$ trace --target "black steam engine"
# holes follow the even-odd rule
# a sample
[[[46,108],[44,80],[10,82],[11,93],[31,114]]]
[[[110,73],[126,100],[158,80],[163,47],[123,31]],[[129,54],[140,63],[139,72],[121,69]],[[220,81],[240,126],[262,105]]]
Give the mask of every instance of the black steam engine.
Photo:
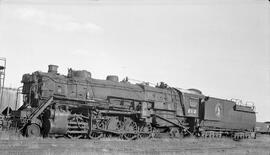
[[[106,80],[93,79],[90,72],[83,70],[78,71],[69,69],[67,76],[57,73],[57,66],[53,65],[49,65],[49,69],[47,73],[38,71],[31,74],[24,74],[22,80],[23,86],[24,102],[23,106],[13,114],[17,117],[17,125],[25,136],[64,136],[72,138],[86,138],[119,137],[126,139],[147,138],[159,135],[167,135],[173,137],[179,137],[189,135],[208,137],[235,136],[233,138],[247,138],[253,136],[256,118],[253,106],[238,105],[233,101],[204,96],[199,90],[193,89],[186,90],[177,88],[168,87],[164,82],[152,88],[148,83],[131,84],[127,78],[120,82],[117,76],[107,76]]]

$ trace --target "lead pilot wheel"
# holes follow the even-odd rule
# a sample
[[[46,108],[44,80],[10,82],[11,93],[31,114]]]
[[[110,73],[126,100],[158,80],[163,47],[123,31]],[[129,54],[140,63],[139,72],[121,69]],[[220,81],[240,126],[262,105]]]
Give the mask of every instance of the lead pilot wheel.
[[[40,137],[40,127],[36,124],[31,124],[27,126],[26,131],[26,136],[29,137]]]

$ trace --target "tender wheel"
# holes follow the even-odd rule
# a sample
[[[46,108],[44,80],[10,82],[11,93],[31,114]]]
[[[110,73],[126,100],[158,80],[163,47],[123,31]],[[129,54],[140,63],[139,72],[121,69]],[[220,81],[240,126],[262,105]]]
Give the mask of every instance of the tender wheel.
[[[26,136],[29,137],[40,137],[40,127],[36,124],[31,124],[27,126],[26,131]]]
[[[196,132],[194,135],[197,137],[202,137],[202,133],[200,132]]]
[[[206,138],[206,135],[204,131],[202,132],[201,133],[201,137]]]
[[[252,139],[256,139],[256,132],[251,132],[250,136]]]

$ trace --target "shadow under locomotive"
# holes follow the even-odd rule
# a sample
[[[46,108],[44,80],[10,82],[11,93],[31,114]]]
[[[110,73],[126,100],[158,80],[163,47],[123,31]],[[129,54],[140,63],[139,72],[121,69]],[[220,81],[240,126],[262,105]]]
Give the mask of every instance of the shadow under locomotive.
[[[63,136],[71,138],[86,138],[97,139],[103,137],[120,137],[124,139],[149,138],[157,136],[184,137],[182,136],[194,135],[200,137],[214,137],[231,136],[237,139],[255,137],[254,131],[256,119],[254,106],[240,105],[234,101],[205,96],[199,90],[193,89],[188,90],[170,87],[162,82],[153,88],[148,83],[132,84],[127,78],[120,82],[117,76],[109,75],[106,80],[93,79],[90,72],[83,70],[78,71],[69,69],[67,76],[57,73],[58,66],[50,65],[48,72],[42,72],[38,71],[31,74],[24,74],[22,80],[23,85],[22,92],[24,96],[24,104],[17,111],[13,111],[11,117],[12,124],[21,131],[23,135],[28,136],[58,137]]]

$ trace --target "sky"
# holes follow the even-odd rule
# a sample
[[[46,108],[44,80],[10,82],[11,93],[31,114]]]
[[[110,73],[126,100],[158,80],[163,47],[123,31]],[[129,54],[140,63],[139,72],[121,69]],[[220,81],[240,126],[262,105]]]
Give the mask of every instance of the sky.
[[[155,83],[163,81],[172,87],[187,88],[196,88],[200,90],[206,95],[227,99],[236,98],[246,101],[254,101],[256,108],[258,121],[270,121],[270,29],[270,14],[269,1],[263,0],[193,0],[189,1],[163,0],[69,0],[0,0],[0,57],[7,57],[7,69],[5,85],[9,87],[18,87],[23,74],[38,71],[46,71],[49,64],[58,64],[60,74],[67,74],[67,68],[90,70],[93,78],[105,79],[107,75],[118,75],[120,80],[127,76],[132,79]]]

